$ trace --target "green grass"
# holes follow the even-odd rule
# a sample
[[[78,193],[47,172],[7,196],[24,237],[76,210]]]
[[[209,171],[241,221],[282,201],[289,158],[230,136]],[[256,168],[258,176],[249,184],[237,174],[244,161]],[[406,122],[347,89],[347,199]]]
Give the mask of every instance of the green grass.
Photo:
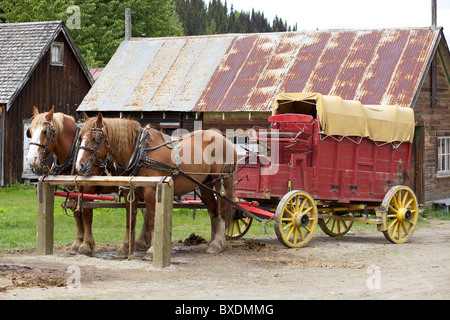
[[[36,205],[37,197],[35,193],[35,187],[16,184],[7,188],[0,188],[0,250],[17,250],[34,248],[36,244]],[[126,212],[122,209],[94,209],[93,233],[97,244],[122,244],[125,234]],[[197,210],[194,219],[192,210],[180,209],[174,211],[172,237],[174,241],[186,239],[192,232],[208,240],[210,236],[210,220],[206,210]],[[70,210],[68,210],[69,216],[64,213],[60,205],[64,199],[60,197],[55,197],[54,216],[54,245],[65,245],[72,244],[76,235],[75,221]],[[273,221],[268,223],[266,231],[263,224],[254,220],[251,227],[245,238],[267,236],[276,238],[273,226]],[[428,219],[450,219],[450,214],[433,210],[426,207],[419,219],[419,228],[429,224]],[[372,230],[376,232],[376,226],[359,223],[353,223],[352,232],[356,233]],[[142,215],[139,211],[137,220],[136,237],[140,234],[143,220]],[[316,227],[316,234],[322,233],[319,227]]]
[[[0,189],[0,250],[17,250],[35,248],[36,242],[36,219],[37,197],[34,186],[16,184],[10,187]],[[95,209],[92,228],[96,244],[122,244],[125,234],[126,212],[122,209]],[[175,209],[173,216],[173,226],[172,237],[174,241],[186,239],[192,232],[208,240],[210,236],[210,220],[206,210],[197,210],[194,219],[192,210],[182,209]],[[70,210],[67,211],[69,215],[65,214],[60,205],[64,198],[55,197],[54,214],[54,246],[72,244],[76,236],[76,228],[75,221]],[[264,224],[254,222],[247,235],[251,236],[264,235]],[[140,210],[137,217],[136,236],[138,236],[142,227],[143,219]],[[274,236],[273,221],[268,228],[268,234]]]

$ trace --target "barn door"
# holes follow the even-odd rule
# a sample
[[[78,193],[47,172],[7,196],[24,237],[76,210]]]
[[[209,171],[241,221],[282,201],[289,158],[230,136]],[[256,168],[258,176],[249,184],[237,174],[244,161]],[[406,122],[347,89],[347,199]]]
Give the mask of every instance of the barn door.
[[[419,204],[424,204],[424,138],[423,125],[419,125],[415,127],[415,134],[413,143],[412,147],[410,168],[409,171],[409,178],[410,176],[409,185],[414,191],[416,195]]]

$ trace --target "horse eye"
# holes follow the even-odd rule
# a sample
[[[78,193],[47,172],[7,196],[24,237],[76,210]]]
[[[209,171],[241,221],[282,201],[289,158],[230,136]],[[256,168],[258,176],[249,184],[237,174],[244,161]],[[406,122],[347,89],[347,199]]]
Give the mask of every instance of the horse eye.
[[[30,129],[28,128],[26,132],[27,139],[28,138],[30,138],[31,140],[32,137]]]

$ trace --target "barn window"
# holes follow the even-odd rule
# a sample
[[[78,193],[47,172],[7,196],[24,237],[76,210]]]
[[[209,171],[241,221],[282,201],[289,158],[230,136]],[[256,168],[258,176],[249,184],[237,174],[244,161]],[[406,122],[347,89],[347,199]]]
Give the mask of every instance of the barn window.
[[[450,175],[450,137],[438,137],[437,139],[438,153],[438,167],[437,171],[438,175]]]
[[[63,60],[63,54],[64,44],[59,42],[53,42],[51,48],[51,65],[58,66],[62,66],[64,65]]]

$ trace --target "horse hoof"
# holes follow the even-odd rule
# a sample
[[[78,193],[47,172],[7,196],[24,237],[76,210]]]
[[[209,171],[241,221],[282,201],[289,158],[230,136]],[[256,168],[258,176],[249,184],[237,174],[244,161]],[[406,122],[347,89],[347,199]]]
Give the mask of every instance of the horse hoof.
[[[140,240],[136,241],[136,250],[139,251],[148,251],[146,250],[150,247],[143,241],[138,241]]]
[[[222,248],[218,246],[210,245],[209,245],[206,251],[207,253],[214,254],[220,253],[222,250]]]
[[[93,250],[90,245],[83,244],[79,247],[78,251],[78,255],[79,254],[87,256],[92,256],[93,252]]]
[[[114,257],[114,259],[127,259],[128,257],[128,255],[129,251],[127,246],[124,250],[124,248],[119,248],[116,252],[116,253]]]
[[[143,256],[143,260],[148,261],[153,261],[153,257],[154,249],[152,245],[147,251],[144,257]]]
[[[70,254],[75,255],[77,254],[80,247],[82,243],[82,241],[74,240],[76,241],[72,244],[71,249],[71,250]]]

